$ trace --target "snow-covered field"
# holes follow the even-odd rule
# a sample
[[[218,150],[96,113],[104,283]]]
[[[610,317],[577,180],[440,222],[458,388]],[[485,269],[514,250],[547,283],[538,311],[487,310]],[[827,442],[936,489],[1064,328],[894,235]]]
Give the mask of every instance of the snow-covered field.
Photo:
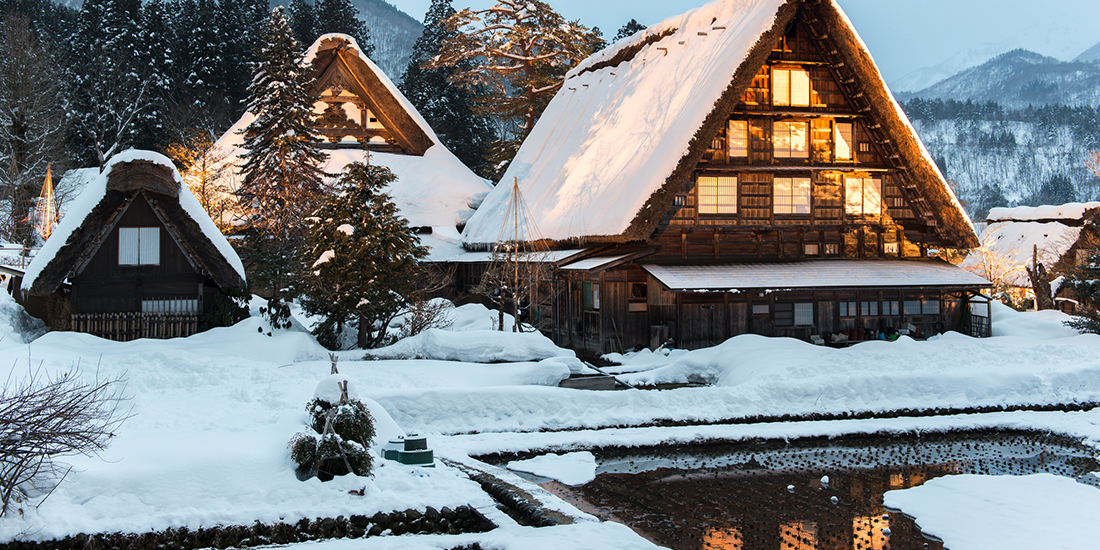
[[[365,361],[362,351],[339,352],[339,370],[353,380],[377,419],[377,446],[406,431],[426,434],[438,460],[430,470],[379,460],[373,477],[298,482],[286,444],[307,422],[305,406],[331,367],[327,352],[301,331],[272,331],[258,318],[184,339],[116,343],[73,332],[38,335],[6,294],[0,294],[0,365],[10,365],[13,378],[40,366],[54,373],[74,368],[83,377],[124,375],[134,413],[100,457],[68,457],[75,469],[42,505],[0,520],[0,543],[16,539],[45,540],[83,532],[139,532],[184,526],[243,525],[416,508],[471,505],[501,527],[488,533],[457,535],[411,535],[314,543],[329,548],[451,548],[478,541],[484,548],[654,548],[623,525],[599,521],[511,473],[469,458],[484,453],[537,451],[557,454],[515,466],[574,484],[586,481],[595,465],[586,450],[596,445],[649,445],[715,439],[777,438],[998,427],[1037,428],[1083,437],[1100,446],[1100,413],[1010,412],[932,417],[665,427],[652,425],[662,419],[704,424],[743,417],[897,411],[901,409],[1066,404],[1100,401],[1100,335],[1079,335],[1061,326],[1061,313],[1021,314],[998,308],[993,319],[997,337],[980,341],[952,333],[927,341],[867,342],[839,351],[792,340],[742,336],[708,350],[636,353],[618,357],[623,378],[637,384],[699,381],[710,385],[670,390],[595,392],[558,388],[556,383],[577,367],[573,353],[549,348],[538,338],[493,335],[488,312],[469,308],[453,312],[452,332],[405,344],[412,356],[436,358]],[[574,519],[572,524],[539,529],[520,526],[495,508],[494,501],[453,464],[481,468],[534,494],[544,505]],[[962,490],[993,507],[1018,488],[967,484]],[[489,358],[496,363],[474,363],[476,348],[495,344],[509,355]],[[921,519],[920,496],[899,506]],[[948,538],[950,529],[921,524],[924,529]],[[444,359],[452,348],[463,350],[458,361]],[[1067,488],[1050,485],[1055,497]]]

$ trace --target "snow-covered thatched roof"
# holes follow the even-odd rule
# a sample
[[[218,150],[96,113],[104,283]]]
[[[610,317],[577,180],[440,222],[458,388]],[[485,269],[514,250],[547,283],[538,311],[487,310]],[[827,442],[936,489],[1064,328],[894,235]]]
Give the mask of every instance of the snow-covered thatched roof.
[[[70,206],[50,237],[27,268],[21,286],[22,290],[38,294],[52,294],[71,274],[78,274],[87,260],[96,253],[124,209],[136,194],[147,193],[156,198],[160,213],[167,217],[165,226],[177,242],[186,243],[188,260],[198,264],[222,288],[244,286],[245,271],[239,257],[183,181],[171,160],[156,152],[131,149],[112,157],[99,175],[87,184],[83,191]]]
[[[507,215],[511,183],[517,178],[525,202],[541,236],[558,241],[590,238],[618,241],[648,239],[692,173],[710,142],[800,9],[836,44],[837,54],[862,83],[869,116],[885,130],[898,154],[897,164],[914,185],[910,193],[920,198],[913,207],[948,242],[960,247],[976,245],[973,226],[888,89],[866,47],[835,0],[719,0],[650,27],[590,57],[568,73],[564,85],[550,103],[495,190],[486,199],[464,230],[464,240],[472,245],[496,242]]]
[[[338,177],[344,167],[353,162],[363,162],[388,167],[399,179],[387,189],[401,213],[413,227],[432,227],[432,234],[421,239],[432,251],[432,259],[439,259],[460,252],[458,227],[464,224],[492,187],[489,182],[477,176],[440,143],[439,139],[416,109],[391,81],[362,51],[350,36],[339,34],[322,35],[307,51],[304,63],[311,64],[318,81],[338,69],[348,76],[343,84],[365,102],[393,135],[402,152],[368,151],[367,147],[353,142],[328,150],[330,157],[323,170]],[[215,144],[229,154],[226,161],[239,168],[243,163],[243,130],[257,118],[254,113],[245,113]]]
[[[1100,221],[1100,202],[1091,202],[1049,206],[1004,208],[992,208],[988,217],[990,222],[980,236],[981,247],[971,252],[960,266],[975,272],[985,272],[1000,277],[1010,286],[1031,287],[1031,282],[1025,268],[1035,260],[1050,269],[1062,269],[1075,265],[1077,258],[1076,250],[1091,248],[1090,239],[1082,236],[1095,236],[1097,232],[1096,224]]]

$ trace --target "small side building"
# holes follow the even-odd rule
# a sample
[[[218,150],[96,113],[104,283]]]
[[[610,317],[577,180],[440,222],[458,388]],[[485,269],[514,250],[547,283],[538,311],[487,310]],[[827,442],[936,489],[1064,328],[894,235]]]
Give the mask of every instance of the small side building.
[[[1013,301],[1022,305],[1034,300],[1034,292],[1027,268],[1036,262],[1043,265],[1054,278],[1085,262],[1089,253],[1100,241],[1100,201],[1031,207],[994,208],[988,213],[986,226],[979,237],[982,246],[973,250],[962,263],[963,267],[994,282],[997,292],[1003,292]],[[1070,314],[1076,313],[1076,302],[1064,291],[1053,288],[1056,308]]]
[[[178,172],[168,157],[149,151],[130,150],[113,157],[100,175],[79,196],[26,271],[20,287],[23,298],[47,297],[44,317],[51,329],[85,332],[115,340],[187,336],[197,332],[201,316],[209,312],[218,291],[245,287],[244,269],[239,257],[182,181]]]

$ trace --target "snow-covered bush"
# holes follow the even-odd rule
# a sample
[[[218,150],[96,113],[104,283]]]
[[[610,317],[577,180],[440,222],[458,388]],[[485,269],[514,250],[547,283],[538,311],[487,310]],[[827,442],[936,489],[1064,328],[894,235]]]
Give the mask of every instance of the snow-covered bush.
[[[374,420],[367,408],[358,399],[353,386],[345,376],[334,374],[319,382],[314,397],[305,408],[310,415],[310,431],[300,432],[293,437],[288,445],[298,478],[304,480],[316,476],[324,482],[336,476],[351,474],[359,476],[369,476],[374,460],[367,449],[375,435]]]

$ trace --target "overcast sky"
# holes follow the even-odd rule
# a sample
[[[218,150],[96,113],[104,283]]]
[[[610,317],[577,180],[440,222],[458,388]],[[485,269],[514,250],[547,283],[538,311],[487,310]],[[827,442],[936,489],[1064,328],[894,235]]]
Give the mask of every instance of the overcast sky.
[[[917,69],[937,65],[962,52],[994,45],[1003,50],[1022,47],[1067,61],[1100,41],[1100,0],[839,0],[870,49],[889,83]],[[545,0],[568,19],[580,19],[586,26],[598,26],[606,37],[613,36],[619,27],[632,18],[647,26],[705,4],[707,0]],[[431,0],[387,0],[415,18],[423,19]],[[454,0],[455,9],[488,7],[494,0]]]

